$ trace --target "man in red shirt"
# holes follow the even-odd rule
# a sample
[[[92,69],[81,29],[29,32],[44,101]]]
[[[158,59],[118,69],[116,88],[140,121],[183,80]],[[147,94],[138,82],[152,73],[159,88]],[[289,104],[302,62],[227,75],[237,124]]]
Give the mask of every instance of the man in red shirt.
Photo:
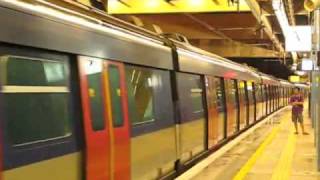
[[[304,100],[303,96],[300,92],[299,88],[295,87],[293,91],[293,94],[290,99],[290,103],[292,106],[292,120],[294,124],[296,132],[294,133],[297,134],[298,134],[298,128],[297,123],[299,122],[302,132],[305,135],[309,134],[304,131],[303,116],[303,108]]]

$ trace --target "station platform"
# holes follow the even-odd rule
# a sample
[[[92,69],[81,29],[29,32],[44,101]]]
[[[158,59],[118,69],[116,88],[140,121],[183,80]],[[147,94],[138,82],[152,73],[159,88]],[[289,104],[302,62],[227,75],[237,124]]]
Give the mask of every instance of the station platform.
[[[239,180],[243,179],[248,180],[288,180],[313,180],[320,179],[320,174],[317,170],[316,148],[314,142],[314,133],[311,124],[311,120],[308,118],[307,111],[304,112],[304,120],[305,128],[309,135],[303,135],[299,126],[299,134],[296,136],[294,127],[291,121],[291,108],[287,107],[280,110],[264,120],[252,128],[251,132],[245,132],[242,138],[234,140],[230,146],[218,151],[196,165],[188,171],[176,179],[183,180],[189,179],[196,180]]]

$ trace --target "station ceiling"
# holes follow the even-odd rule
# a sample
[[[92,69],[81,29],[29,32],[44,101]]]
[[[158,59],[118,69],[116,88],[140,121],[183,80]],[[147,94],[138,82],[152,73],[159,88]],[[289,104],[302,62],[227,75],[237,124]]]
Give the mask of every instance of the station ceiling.
[[[270,62],[268,59],[278,59],[280,65],[286,67],[292,63],[290,53],[283,54],[284,44],[285,39],[272,7],[272,0],[63,0],[63,2],[67,2],[78,3],[87,7],[93,7],[108,14],[141,27],[158,33],[167,34],[177,34],[185,36],[191,44],[206,50],[230,59],[235,59],[239,62],[245,59],[248,61],[252,60]],[[304,10],[303,4],[303,0],[283,0],[286,12],[290,25],[309,25],[309,13]],[[54,1],[61,4],[61,0],[47,0]],[[268,26],[264,22],[267,21]],[[270,35],[271,31],[272,37]]]
[[[148,14],[171,13],[194,13],[217,12],[227,12],[238,11],[242,12],[249,11],[251,10],[244,0],[238,0],[237,2],[233,1],[223,0],[120,0],[122,1],[116,0],[109,0],[107,11],[112,14]]]
[[[285,39],[273,11],[271,0],[251,0],[241,1],[242,5],[238,5],[238,10],[233,8],[237,6],[231,3],[236,1],[220,0],[210,1],[205,3],[211,3],[213,7],[217,2],[224,5],[219,8],[213,8],[209,12],[208,8],[195,13],[194,11],[181,13],[169,11],[164,13],[165,9],[158,10],[153,13],[150,12],[152,8],[140,12],[132,6],[132,14],[130,14],[129,7],[127,7],[127,12],[120,12],[112,11],[109,5],[108,11],[116,17],[141,26],[150,30],[155,31],[155,25],[161,29],[165,33],[177,33],[185,36],[191,44],[225,57],[271,58],[283,58],[284,55],[280,52],[272,38],[266,34],[265,27],[261,21],[255,17],[246,2],[253,1],[259,5],[259,9],[261,16],[265,16],[271,26],[271,30],[280,43],[283,48]],[[304,9],[302,0],[284,0],[288,18],[291,25],[308,25],[309,14]],[[228,3],[232,5],[228,11],[225,7]],[[175,3],[182,1],[186,2],[191,0],[174,0]],[[290,58],[290,54],[287,53],[285,57]],[[288,10],[293,6],[293,12]],[[131,0],[126,1],[130,5]],[[137,23],[137,17],[140,22]]]

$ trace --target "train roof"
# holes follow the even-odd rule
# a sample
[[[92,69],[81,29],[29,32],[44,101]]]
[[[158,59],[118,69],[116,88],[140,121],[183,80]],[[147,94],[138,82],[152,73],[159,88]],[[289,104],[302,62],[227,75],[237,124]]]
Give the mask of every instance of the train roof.
[[[281,85],[285,87],[294,87],[294,84],[286,80],[279,79]]]
[[[229,60],[201,49],[187,44],[172,40],[177,47],[179,70],[182,71],[208,75],[217,76],[222,76],[226,78],[235,79],[245,80],[257,82],[261,82],[258,72],[246,66]]]
[[[279,80],[273,76],[263,73],[260,72],[259,74],[260,74],[262,81],[264,84],[273,85],[279,85],[281,84]]]
[[[294,86],[297,87],[306,89],[310,89],[310,84],[298,83],[294,83]]]
[[[129,29],[125,29],[93,17],[84,15],[77,12],[56,6],[50,6],[26,3],[21,1],[0,1],[0,22],[4,25],[0,29],[0,41],[3,42],[41,48],[51,50],[94,57],[111,60],[121,61],[136,64],[167,69],[173,69],[172,56],[170,47],[166,46],[160,37],[149,34],[149,36],[133,32]]]
[[[174,69],[170,47],[165,45],[167,39],[154,33],[105,15],[107,21],[102,20],[61,7],[55,6],[47,2],[43,1],[43,5],[30,4],[19,1],[0,1],[0,22],[5,25],[0,28],[0,41],[8,43],[30,46],[51,50],[112,60],[172,70]],[[264,82],[268,84],[281,84],[274,77],[267,75],[263,75],[255,70],[244,65],[233,62],[229,60],[193,46],[173,40],[171,40],[177,49],[178,57],[178,67],[180,71],[217,76],[222,76],[226,78],[244,80],[256,82]],[[28,22],[28,27],[27,29],[24,22]]]

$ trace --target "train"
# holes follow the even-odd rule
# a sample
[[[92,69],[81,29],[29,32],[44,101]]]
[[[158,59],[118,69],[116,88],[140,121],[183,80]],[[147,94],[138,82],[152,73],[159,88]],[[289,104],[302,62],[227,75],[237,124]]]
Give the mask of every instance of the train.
[[[0,80],[1,84],[0,157],[1,180],[115,180],[172,179],[229,142],[267,116],[288,105],[288,99],[295,85],[226,59],[184,43],[145,31],[109,16],[103,21],[96,18],[54,5],[50,1],[32,0],[27,1],[13,0],[0,0]],[[300,86],[307,96],[308,88]]]

